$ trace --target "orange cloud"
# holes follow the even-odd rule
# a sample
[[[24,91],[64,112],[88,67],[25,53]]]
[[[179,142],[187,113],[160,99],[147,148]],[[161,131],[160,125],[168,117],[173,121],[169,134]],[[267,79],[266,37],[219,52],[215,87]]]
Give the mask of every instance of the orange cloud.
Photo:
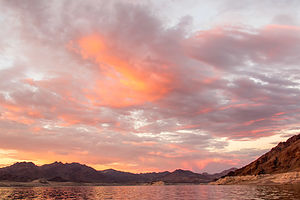
[[[114,107],[119,107],[135,105],[147,102],[151,102],[160,99],[170,91],[170,84],[172,80],[172,76],[165,70],[169,68],[163,65],[157,70],[152,69],[152,66],[149,67],[138,58],[131,58],[126,55],[122,55],[108,42],[111,42],[101,36],[96,34],[83,37],[76,41],[76,47],[69,47],[74,51],[81,55],[82,58],[91,60],[97,64],[101,70],[101,74],[94,85],[92,90],[86,89],[86,96],[94,105],[106,105]]]
[[[42,114],[38,111],[36,109],[25,107],[20,106],[22,105],[17,105],[9,103],[4,102],[0,102],[0,108],[2,107],[4,110],[0,119],[6,119],[29,125],[34,123],[35,121],[35,119],[42,117]]]

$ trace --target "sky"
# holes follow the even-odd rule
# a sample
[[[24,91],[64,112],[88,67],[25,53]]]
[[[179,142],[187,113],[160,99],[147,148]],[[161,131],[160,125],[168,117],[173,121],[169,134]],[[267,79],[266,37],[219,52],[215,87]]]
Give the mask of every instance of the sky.
[[[300,126],[300,6],[299,0],[217,0],[213,1],[197,0],[74,0],[16,0],[12,1],[0,0],[0,167],[23,161],[33,162],[40,165],[57,161],[82,163],[100,170],[110,168],[131,172],[172,171],[179,168],[193,171],[214,173],[233,167],[242,167],[260,156],[278,143],[299,132]]]

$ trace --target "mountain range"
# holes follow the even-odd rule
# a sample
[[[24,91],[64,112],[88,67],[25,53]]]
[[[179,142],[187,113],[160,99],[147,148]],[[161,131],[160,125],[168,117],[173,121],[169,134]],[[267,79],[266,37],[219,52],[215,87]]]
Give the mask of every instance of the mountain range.
[[[192,172],[192,171],[178,169],[172,172],[165,171],[165,172],[142,173],[138,174],[119,171],[112,169],[98,171],[88,166],[77,163],[68,163],[56,162],[49,164],[38,166],[31,162],[19,162],[7,167],[0,168],[0,181],[29,182],[42,179],[46,181],[86,183],[97,183],[120,184],[130,184],[149,183],[161,181],[167,184],[186,183],[205,183],[210,182],[223,176],[236,169],[234,168],[219,173],[213,174],[202,173],[202,174]]]

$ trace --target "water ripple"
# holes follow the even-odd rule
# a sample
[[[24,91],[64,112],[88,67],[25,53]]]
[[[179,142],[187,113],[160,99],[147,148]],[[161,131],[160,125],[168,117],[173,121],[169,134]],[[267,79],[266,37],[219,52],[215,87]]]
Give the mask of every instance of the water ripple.
[[[87,186],[65,187],[46,187],[24,188],[0,188],[0,200],[15,199],[38,200],[46,199],[49,200],[95,200],[102,199],[106,200],[111,199],[121,200],[125,199],[132,200],[164,200],[168,199],[177,200],[197,200],[201,199],[232,200],[271,200],[275,199],[286,200],[300,199],[300,185],[267,186],[225,185],[226,186],[210,185],[176,185],[174,186],[103,186],[91,187]]]

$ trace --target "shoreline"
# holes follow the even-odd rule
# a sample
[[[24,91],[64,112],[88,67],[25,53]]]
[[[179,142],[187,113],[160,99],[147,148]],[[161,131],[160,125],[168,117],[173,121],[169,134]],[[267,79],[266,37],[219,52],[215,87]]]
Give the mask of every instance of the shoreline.
[[[236,176],[227,176],[218,180],[214,182],[209,183],[209,185],[281,185],[296,184],[300,184],[300,172],[286,172],[288,173],[268,174],[256,175]]]
[[[126,184],[114,183],[87,183],[67,182],[59,182],[49,181],[46,183],[41,183],[36,180],[35,181],[29,182],[24,182],[4,181],[0,181],[0,188],[9,187],[56,187],[60,187],[85,186],[160,186],[179,185],[209,185],[206,183],[199,183],[195,184],[191,183],[167,183],[163,182],[143,183],[135,183],[129,184],[131,183]]]
[[[287,185],[300,184],[300,171],[296,172],[292,172],[273,174],[252,175],[238,176],[227,176],[218,180],[214,182],[204,183],[169,183],[161,181],[158,181],[146,183],[98,183],[94,182],[90,183],[84,182],[64,182],[48,181],[44,179],[39,179],[29,182],[4,181],[0,181],[0,187],[53,187],[76,186],[151,186],[174,185]]]

